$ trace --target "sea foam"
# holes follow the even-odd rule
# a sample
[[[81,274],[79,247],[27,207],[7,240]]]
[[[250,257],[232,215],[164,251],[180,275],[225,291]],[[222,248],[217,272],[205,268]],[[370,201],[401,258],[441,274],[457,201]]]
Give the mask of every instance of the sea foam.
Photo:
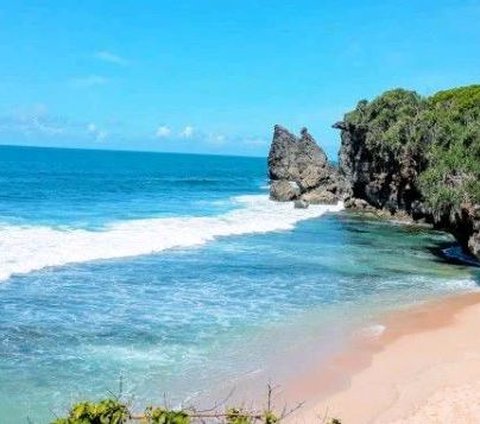
[[[307,209],[295,209],[291,203],[271,202],[266,195],[251,195],[232,198],[238,207],[232,211],[215,217],[190,217],[158,218],[124,221],[111,224],[101,231],[91,231],[83,229],[58,229],[45,226],[22,226],[0,225],[0,281],[5,280],[15,274],[22,274],[48,267],[60,266],[71,263],[78,263],[97,260],[130,257],[160,252],[167,249],[198,246],[223,236],[228,236],[286,230],[292,229],[298,221],[318,217],[328,212],[337,212],[344,208],[341,202],[336,205],[312,205]]]

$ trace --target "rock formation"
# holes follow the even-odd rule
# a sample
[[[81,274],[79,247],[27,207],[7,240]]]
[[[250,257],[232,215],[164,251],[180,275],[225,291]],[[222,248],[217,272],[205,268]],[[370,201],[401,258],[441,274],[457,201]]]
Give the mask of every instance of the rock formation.
[[[341,144],[338,170],[329,163],[327,157],[306,129],[302,129],[299,139],[281,126],[276,125],[268,161],[271,184],[270,197],[279,201],[297,201],[297,208],[313,203],[333,203],[343,199],[346,207],[364,211],[376,211],[381,216],[393,216],[397,219],[421,220],[453,234],[464,250],[480,258],[480,84],[440,92],[427,99],[412,91],[400,89],[388,91],[370,102],[364,100],[333,127],[341,130]]]
[[[275,125],[272,143],[268,159],[269,173],[271,181],[270,195],[273,200],[282,201],[303,200],[309,203],[336,203],[340,197],[343,189],[337,169],[329,163],[326,155],[305,128],[301,129],[301,134],[298,138],[280,125]]]
[[[427,218],[431,213],[425,205],[418,184],[418,176],[424,166],[424,160],[409,149],[401,149],[396,152],[379,152],[367,142],[368,129],[357,126],[349,122],[337,122],[333,127],[341,130],[341,146],[339,154],[339,172],[345,179],[347,188],[345,192],[346,206],[358,207],[363,210],[367,204],[379,209],[383,209],[393,215],[404,210],[416,219]]]
[[[407,149],[391,154],[380,154],[370,147],[366,141],[365,129],[345,122],[337,122],[334,127],[341,130],[341,147],[339,155],[339,170],[346,180],[345,200],[345,207],[360,210],[371,210],[372,207],[389,213],[394,216],[406,213],[414,220],[420,220],[433,224],[435,228],[446,230],[453,234],[465,250],[480,258],[480,205],[470,202],[464,202],[458,208],[444,207],[435,208],[428,206],[419,184],[418,176],[426,167],[426,159],[415,155]]]
[[[369,103],[365,101],[359,102],[355,110],[345,115],[344,120],[335,124],[334,128],[341,130],[341,146],[339,154],[339,171],[346,181],[345,207],[363,210],[374,208],[395,216],[407,214],[414,220],[422,220],[453,234],[464,250],[480,258],[480,212],[479,189],[480,157],[479,150],[480,142],[479,133],[470,132],[478,123],[478,114],[472,112],[469,118],[469,111],[480,107],[480,87],[474,86],[440,93],[430,99],[424,99],[413,92],[398,89],[388,92]],[[460,104],[462,108],[456,115],[456,103]],[[447,147],[455,143],[459,146],[454,150]]]

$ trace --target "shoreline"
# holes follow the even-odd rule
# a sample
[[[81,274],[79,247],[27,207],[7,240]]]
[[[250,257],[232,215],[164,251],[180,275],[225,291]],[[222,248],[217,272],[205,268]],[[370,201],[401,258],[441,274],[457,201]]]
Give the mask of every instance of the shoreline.
[[[480,292],[472,292],[434,300],[405,310],[389,313],[380,320],[385,326],[385,330],[378,335],[356,334],[345,351],[305,375],[299,376],[286,385],[280,396],[282,402],[292,405],[296,402],[306,400],[304,406],[284,422],[291,424],[323,423],[325,418],[339,418],[343,424],[384,423],[399,424],[416,423],[420,424],[451,422],[474,423],[480,422],[480,337],[475,337],[480,327]]]

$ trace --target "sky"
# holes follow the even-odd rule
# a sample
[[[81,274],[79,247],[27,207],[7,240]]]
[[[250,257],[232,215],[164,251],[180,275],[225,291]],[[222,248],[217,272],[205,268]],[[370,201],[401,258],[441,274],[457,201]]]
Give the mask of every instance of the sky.
[[[268,153],[273,125],[279,123],[296,132],[305,125],[331,157],[336,157],[340,135],[330,127],[362,99],[371,99],[387,89],[402,87],[427,95],[437,90],[480,82],[480,1],[410,0],[399,1],[317,0],[166,0],[120,1],[76,0],[48,1],[0,0],[0,144],[225,154],[264,156]]]

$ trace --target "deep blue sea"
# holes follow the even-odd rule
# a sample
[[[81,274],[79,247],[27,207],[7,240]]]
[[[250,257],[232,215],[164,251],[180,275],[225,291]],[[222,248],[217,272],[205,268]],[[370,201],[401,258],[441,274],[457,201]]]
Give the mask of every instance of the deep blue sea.
[[[94,399],[120,390],[140,405],[163,402],[165,392],[172,402],[189,402],[227,393],[237,386],[261,387],[272,378],[282,380],[288,368],[294,371],[308,363],[307,356],[317,361],[342,345],[352,331],[382,331],[381,313],[442,296],[475,289],[480,279],[477,269],[445,263],[435,252],[451,237],[425,229],[363,218],[342,210],[342,205],[313,207],[296,211],[291,204],[268,201],[266,159],[149,153],[53,149],[0,146],[0,421],[7,423],[47,423],[73,402],[87,398]],[[284,366],[296,357],[295,366]]]

